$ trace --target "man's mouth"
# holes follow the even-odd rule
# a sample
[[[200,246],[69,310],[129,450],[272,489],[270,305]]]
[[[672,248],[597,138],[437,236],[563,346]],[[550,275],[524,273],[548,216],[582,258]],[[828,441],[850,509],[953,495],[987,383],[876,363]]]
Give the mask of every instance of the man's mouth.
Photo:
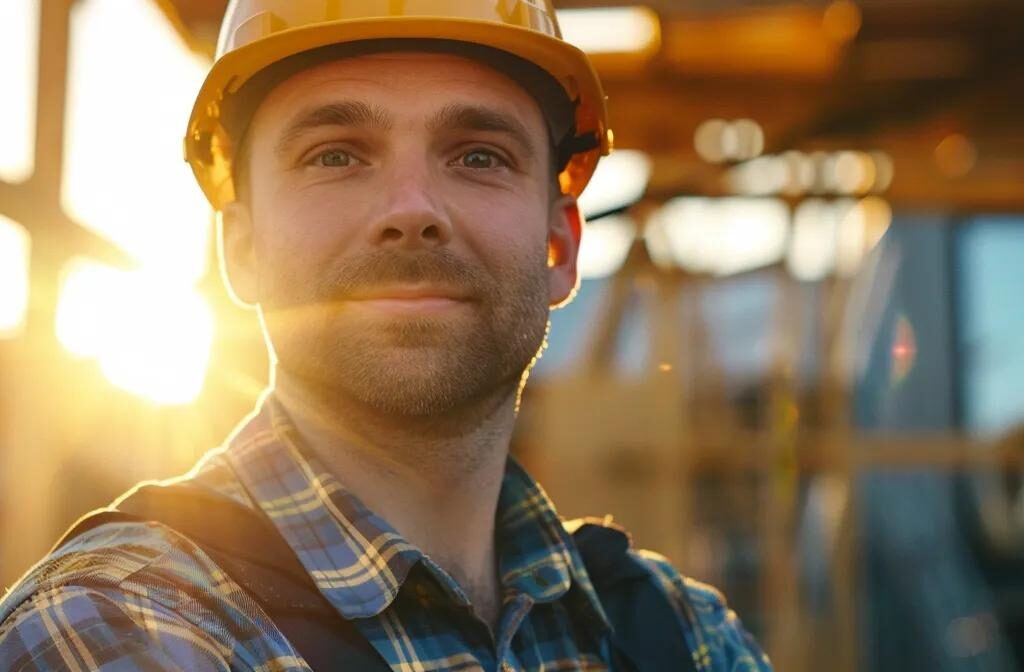
[[[461,308],[472,302],[472,297],[468,292],[455,287],[432,284],[398,284],[379,286],[351,293],[345,298],[346,302],[359,308],[392,313],[435,313]]]

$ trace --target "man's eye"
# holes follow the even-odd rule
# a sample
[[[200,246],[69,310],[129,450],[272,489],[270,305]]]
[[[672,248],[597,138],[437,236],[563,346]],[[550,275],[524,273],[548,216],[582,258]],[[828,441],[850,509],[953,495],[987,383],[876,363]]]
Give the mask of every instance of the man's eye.
[[[319,153],[314,159],[313,163],[318,166],[327,167],[347,167],[353,163],[353,157],[347,152],[340,150],[330,150]]]
[[[506,165],[506,162],[493,152],[484,150],[474,150],[463,155],[458,162],[462,167],[477,169],[487,169],[500,167]]]

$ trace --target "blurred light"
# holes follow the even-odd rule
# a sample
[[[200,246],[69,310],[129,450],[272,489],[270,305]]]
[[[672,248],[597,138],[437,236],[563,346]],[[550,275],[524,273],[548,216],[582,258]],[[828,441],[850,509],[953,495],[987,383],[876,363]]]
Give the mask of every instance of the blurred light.
[[[903,381],[913,368],[916,361],[917,343],[915,331],[911,323],[905,315],[900,315],[896,322],[891,350],[892,361],[891,376],[891,383],[895,385]]]
[[[122,292],[126,274],[110,267],[77,259],[64,268],[57,308],[55,329],[58,340],[72,355],[84,358],[98,358],[104,347],[104,340],[117,310],[124,310],[117,297]]]
[[[834,172],[832,179],[836,192],[843,194],[859,194],[867,192],[875,182],[875,166],[870,156],[864,152],[854,151],[844,151],[836,154],[832,168]]]
[[[782,154],[782,158],[786,162],[787,178],[786,184],[782,191],[788,195],[796,196],[805,193],[814,187],[816,176],[816,169],[814,160],[802,152],[790,150]]]
[[[674,264],[692,272],[726,275],[753,270],[779,261],[784,254],[789,225],[788,209],[782,201],[770,199],[728,198],[719,199],[685,197],[670,200],[652,219],[645,234],[653,255],[663,264],[668,256]]]
[[[793,221],[793,233],[787,257],[787,265],[790,272],[795,278],[805,281],[816,281],[822,279],[832,271],[836,264],[839,221],[835,207],[822,199],[812,198],[804,201],[795,209]]]
[[[16,336],[23,329],[27,313],[29,294],[29,267],[31,240],[27,230],[20,224],[0,214],[0,338]]]
[[[849,277],[855,274],[859,269],[864,258],[877,244],[890,225],[892,216],[891,208],[887,202],[877,197],[868,197],[855,202],[843,201],[835,204],[839,221],[836,261],[836,271],[840,276]]]
[[[723,144],[723,137],[730,125],[725,121],[720,119],[711,119],[700,124],[695,131],[694,140],[694,146],[696,151],[701,158],[711,163],[719,163],[726,160],[727,156]]]
[[[853,276],[861,267],[864,257],[875,247],[890,225],[892,217],[891,206],[881,198],[872,196],[860,200],[842,199],[830,202],[817,198],[808,199],[800,204],[794,213],[793,235],[786,263],[793,276],[803,281],[818,281],[833,272],[845,277]]]
[[[858,202],[857,214],[863,218],[865,231],[865,246],[868,251],[872,250],[879,242],[888,230],[892,221],[892,209],[888,202],[878,197],[867,197]]]
[[[727,173],[726,179],[730,190],[736,193],[744,195],[765,195],[782,193],[790,183],[789,167],[786,160],[780,156],[762,156],[746,162],[735,167]]]
[[[940,171],[948,177],[953,178],[963,177],[971,171],[977,162],[977,150],[973,142],[963,135],[958,133],[947,135],[936,147],[934,153],[936,163]]]
[[[872,189],[873,193],[881,193],[887,190],[890,186],[894,177],[895,169],[893,160],[891,156],[885,152],[881,151],[874,151],[869,154],[875,166],[875,182]]]
[[[846,42],[854,38],[860,30],[862,23],[862,17],[861,12],[857,4],[849,0],[836,0],[827,7],[823,15],[822,24],[826,34],[836,42]]]
[[[719,119],[712,119],[701,123],[694,132],[694,149],[701,158],[711,163],[720,163],[724,161],[747,161],[761,155],[764,151],[765,139],[763,129],[754,120],[742,119],[730,122]]]
[[[720,154],[727,160],[735,160],[740,154],[741,149],[740,136],[737,127],[732,123],[727,123],[722,129],[718,140],[720,147]]]
[[[151,270],[158,268],[163,274],[194,282],[205,272],[211,213],[187,165],[181,159],[181,138],[193,99],[207,71],[208,63],[188,50],[155,3],[114,0],[87,0],[73,4],[71,19],[66,144],[63,202],[69,215],[118,244]]]
[[[734,157],[739,160],[745,160],[752,159],[762,154],[764,150],[765,140],[763,129],[755,121],[748,119],[741,119],[733,122],[732,127],[737,137],[737,150]]]
[[[658,15],[648,7],[633,6],[629,7],[618,7],[557,10],[557,16],[563,38],[583,51],[593,54],[601,53],[620,54],[656,51],[660,45],[661,30]]]
[[[852,277],[859,269],[866,252],[866,224],[863,210],[857,202],[846,200],[833,203],[838,221],[836,238],[835,272],[842,277]]]
[[[811,191],[815,193],[827,193],[834,190],[834,159],[833,155],[823,151],[813,151],[809,157],[814,166],[815,176],[813,185]]]
[[[632,218],[625,216],[608,216],[587,224],[583,232],[578,260],[578,270],[581,278],[601,278],[614,274],[622,265],[636,236],[636,228]]]
[[[34,168],[34,151],[39,22],[40,0],[3,0],[0,4],[0,86],[5,103],[0,104],[0,180],[11,182],[22,182],[30,177]]]
[[[97,359],[103,372],[113,384],[161,404],[182,404],[194,400],[201,390],[205,377],[213,335],[213,317],[207,305],[191,288],[167,282],[166,278],[142,272],[125,272],[91,262],[77,261],[69,265],[64,276],[57,312],[57,336],[62,345],[75,355]]]
[[[893,176],[892,159],[883,152],[868,152],[848,150],[832,153],[817,151],[810,155],[791,150],[779,155],[767,155],[758,157],[735,166],[726,176],[728,187],[735,193],[746,195],[759,195],[782,194],[797,196],[807,193],[854,195],[883,191],[890,186]]]
[[[642,152],[634,150],[616,150],[599,162],[596,172],[579,200],[580,207],[586,218],[592,217],[626,207],[640,200],[646,190],[652,169],[650,157]]]

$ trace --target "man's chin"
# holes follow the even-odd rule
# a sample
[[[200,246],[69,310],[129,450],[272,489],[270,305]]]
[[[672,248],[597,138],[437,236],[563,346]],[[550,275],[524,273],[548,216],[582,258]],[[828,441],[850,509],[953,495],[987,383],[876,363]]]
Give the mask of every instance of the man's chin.
[[[291,357],[280,358],[279,364],[289,376],[302,378],[311,386],[363,406],[368,410],[384,414],[413,417],[451,414],[497,392],[505,383],[493,360],[485,353],[449,342],[427,344],[406,335],[396,341],[390,338],[388,344],[339,341],[335,352],[323,353],[315,359],[305,356],[297,360]]]

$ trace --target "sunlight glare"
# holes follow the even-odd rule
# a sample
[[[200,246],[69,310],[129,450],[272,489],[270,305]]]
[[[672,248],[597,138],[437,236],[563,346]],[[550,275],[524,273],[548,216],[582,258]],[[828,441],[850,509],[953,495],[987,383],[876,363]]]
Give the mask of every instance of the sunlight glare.
[[[632,218],[625,216],[609,216],[587,224],[582,236],[578,260],[578,272],[582,279],[607,277],[615,273],[622,265],[636,236],[636,228]]]
[[[143,271],[122,271],[91,262],[79,260],[72,263],[65,274],[57,316],[57,335],[64,347],[78,356],[97,359],[104,374],[115,385],[159,404],[184,404],[195,400],[203,386],[213,338],[213,316],[207,304],[194,290],[167,281],[165,277]]]
[[[780,261],[785,252],[790,223],[789,213],[785,203],[777,199],[739,198],[680,197],[668,201],[652,218],[645,233],[649,240],[659,242],[664,249],[658,256],[670,255],[675,265],[688,271],[723,276],[754,270]]]
[[[652,162],[650,157],[642,151],[621,149],[613,152],[599,162],[596,170],[589,184],[579,199],[580,208],[587,219],[629,206],[640,200],[647,188],[652,170]]]
[[[809,282],[819,281],[835,270],[837,260],[841,217],[835,205],[823,199],[813,198],[802,202],[795,210],[793,234],[787,256],[787,266],[792,276],[802,281]]]
[[[661,32],[659,17],[651,8],[642,6],[623,7],[575,8],[558,10],[557,15],[563,37],[568,42],[582,50],[592,54],[601,53],[623,54],[632,53],[644,53],[656,51],[660,44]]]
[[[154,2],[112,0],[86,0],[75,4],[72,11],[66,151],[63,198],[66,211],[77,221],[114,241],[149,269],[194,283],[205,271],[211,215],[187,165],[182,159],[182,137],[194,97],[205,75],[209,63],[189,51]]]
[[[0,214],[0,338],[17,336],[24,325],[28,307],[29,287],[29,272],[30,236],[23,226]]]
[[[37,55],[39,12],[40,0],[3,0],[0,4],[0,88],[4,95],[4,104],[0,105],[0,180],[15,183],[24,181],[30,177],[34,168],[34,142],[35,132]]]

